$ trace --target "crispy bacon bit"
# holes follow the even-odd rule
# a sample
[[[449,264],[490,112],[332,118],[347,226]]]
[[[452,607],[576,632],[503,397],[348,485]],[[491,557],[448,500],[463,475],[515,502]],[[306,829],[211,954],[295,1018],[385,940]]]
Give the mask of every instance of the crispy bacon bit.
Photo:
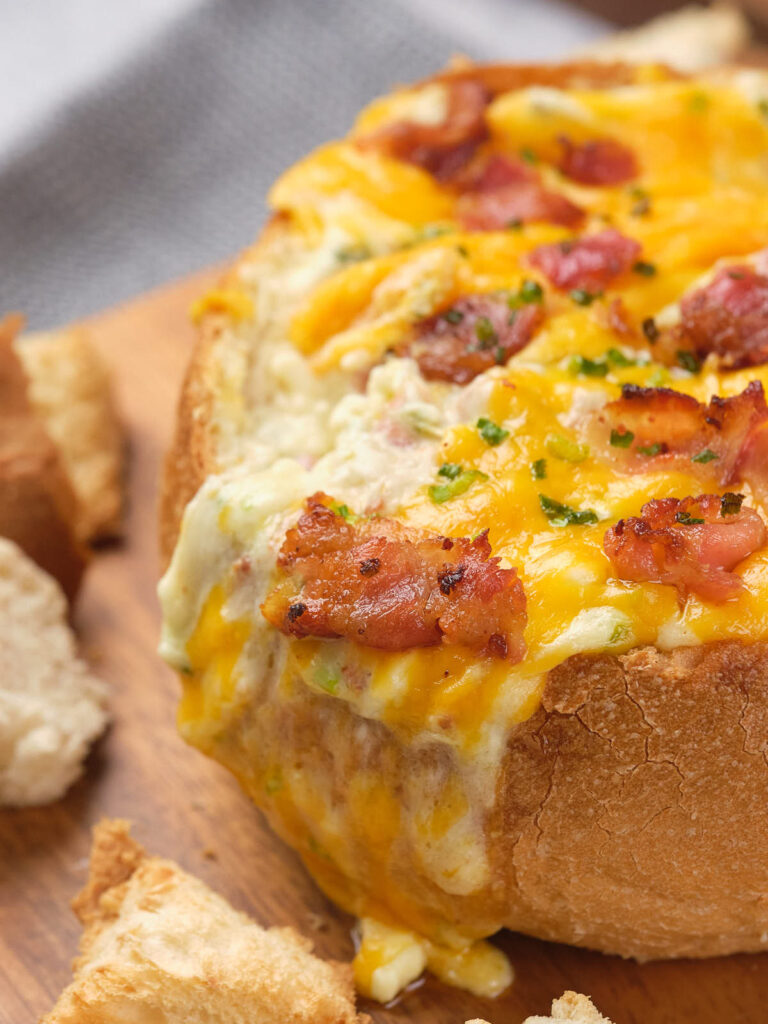
[[[399,351],[416,359],[423,376],[429,380],[441,380],[465,385],[493,365],[503,365],[517,352],[526,346],[544,318],[544,312],[541,303],[533,302],[511,311],[505,298],[491,295],[471,295],[459,299],[450,309],[424,320],[417,328],[415,336]]]
[[[742,506],[731,514],[725,514],[720,495],[707,494],[681,500],[670,498],[653,500],[643,505],[640,516],[620,521],[606,532],[603,547],[619,577],[625,581],[662,583],[676,587],[682,601],[690,592],[708,601],[720,603],[738,596],[745,586],[740,577],[732,571],[747,556],[764,546],[768,537],[762,518],[756,511]]]
[[[352,523],[327,506],[328,497],[320,493],[310,497],[296,527],[288,530],[277,561],[281,577],[261,608],[266,620],[287,635],[343,638],[371,647],[398,651],[444,643],[463,644],[494,656],[519,661],[524,654],[525,596],[515,570],[500,567],[498,558],[492,556],[486,530],[474,539],[452,538],[411,528],[387,518],[363,518]],[[361,572],[361,566],[376,564],[375,573]]]
[[[498,230],[524,223],[540,221],[576,228],[583,222],[584,212],[563,195],[545,188],[537,171],[524,161],[497,154],[492,156],[480,171],[460,183],[462,193],[457,203],[456,216],[460,223],[469,230]]]
[[[574,240],[540,246],[532,251],[529,257],[531,264],[539,269],[559,289],[580,289],[592,293],[600,291],[610,284],[615,277],[630,269],[639,256],[642,247],[636,241],[625,236],[612,228]]]
[[[424,124],[407,120],[386,125],[371,135],[357,141],[361,147],[378,149],[390,156],[421,167],[440,181],[449,181],[465,167],[479,145],[489,135],[484,114],[491,96],[483,85],[476,80],[466,79],[445,84],[448,91],[446,118],[438,124]]]
[[[729,398],[714,396],[706,406],[694,398],[667,388],[644,388],[629,384],[623,386],[621,399],[609,403],[597,412],[589,430],[591,442],[621,461],[624,468],[634,472],[647,470],[649,465],[680,468],[725,487],[740,479],[746,480],[760,500],[768,500],[768,409],[762,384],[753,380],[740,395]]]
[[[563,153],[559,165],[561,172],[569,178],[582,184],[596,186],[609,186],[622,184],[635,178],[639,172],[635,154],[623,144],[611,138],[602,138],[578,144],[563,136],[559,141],[563,147]]]
[[[691,346],[699,358],[704,358],[710,353],[716,353],[726,365],[732,367],[754,366],[768,362],[768,276],[756,272],[748,266],[733,266],[721,269],[710,283],[686,296],[681,303],[681,322],[677,331],[678,336]]]

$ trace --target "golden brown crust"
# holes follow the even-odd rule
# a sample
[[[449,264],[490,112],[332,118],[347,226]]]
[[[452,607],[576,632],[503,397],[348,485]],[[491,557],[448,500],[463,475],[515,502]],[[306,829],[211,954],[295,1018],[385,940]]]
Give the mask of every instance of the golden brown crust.
[[[482,936],[503,925],[539,936],[641,958],[713,955],[766,948],[768,933],[768,645],[731,642],[665,652],[646,647],[623,656],[572,657],[549,674],[541,708],[511,734],[493,814],[487,824],[493,880],[472,896],[450,896],[429,878],[411,845],[392,851],[388,869],[398,885],[401,917],[418,928],[420,920],[408,908],[421,907]],[[343,701],[305,692],[283,707],[256,708],[223,759],[259,773],[253,757],[298,763],[318,781],[327,777],[335,795],[362,764],[385,780],[392,791],[402,791],[430,759],[448,774],[454,770],[447,747],[406,748],[383,724],[356,716]],[[210,427],[211,394],[206,387],[213,350],[212,335],[202,334],[183,389],[176,440],[167,462],[162,516],[163,550],[170,556],[184,504],[216,466]],[[628,80],[627,66],[584,63],[554,67],[451,68],[437,79],[480,75],[491,92],[532,84],[608,86]],[[352,889],[331,867],[312,861],[310,868],[333,897],[355,911],[355,888],[372,888],[378,866],[361,833]],[[289,831],[267,807],[272,825],[286,837]],[[254,789],[254,797],[264,805],[264,793]]]
[[[76,536],[75,525],[78,514],[77,500],[56,448],[28,401],[26,376],[13,349],[14,337],[21,324],[20,318],[7,317],[0,325],[0,534],[14,541],[35,561],[58,580],[70,601],[76,595],[86,560],[85,552]]]

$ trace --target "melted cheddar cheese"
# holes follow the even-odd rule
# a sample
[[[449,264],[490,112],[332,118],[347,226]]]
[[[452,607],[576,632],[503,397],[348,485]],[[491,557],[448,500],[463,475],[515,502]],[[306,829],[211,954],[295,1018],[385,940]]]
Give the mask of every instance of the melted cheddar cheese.
[[[400,118],[436,124],[445,116],[445,86],[435,83],[379,100],[361,116],[350,138],[319,149],[285,173],[269,194],[280,225],[231,272],[226,287],[196,307],[228,318],[213,349],[214,431],[219,467],[188,507],[174,559],[161,587],[165,619],[162,652],[184,675],[179,725],[186,738],[230,766],[330,894],[354,913],[388,923],[367,922],[355,969],[363,991],[386,1000],[426,965],[476,990],[497,991],[507,975],[490,952],[467,953],[470,936],[399,898],[390,859],[406,836],[430,880],[449,894],[472,894],[488,882],[483,831],[508,730],[537,711],[547,671],[576,653],[624,652],[644,643],[666,649],[727,639],[768,640],[768,549],[758,550],[737,568],[746,586],[739,597],[719,606],[692,596],[681,604],[673,587],[617,581],[601,546],[605,528],[658,496],[686,497],[706,491],[695,468],[627,473],[586,445],[581,426],[587,413],[618,397],[622,383],[671,387],[700,400],[738,394],[753,379],[768,387],[768,365],[728,372],[710,360],[697,372],[661,364],[643,338],[618,339],[605,320],[608,302],[619,294],[630,319],[674,321],[681,295],[711,274],[718,261],[745,261],[768,246],[768,77],[755,73],[690,80],[669,80],[658,69],[640,69],[635,85],[599,91],[529,88],[495,97],[487,110],[488,151],[532,155],[544,180],[587,212],[586,233],[611,225],[639,243],[653,273],[630,272],[596,301],[581,307],[525,262],[534,247],[572,237],[570,230],[544,223],[473,233],[458,226],[455,192],[420,168],[357,145],[357,140]],[[277,552],[304,499],[320,489],[359,514],[374,511],[450,536],[472,536],[487,527],[494,554],[518,570],[527,598],[526,659],[517,666],[455,646],[384,652],[338,640],[288,639],[266,625],[258,608],[272,582]],[[382,723],[408,745],[435,743],[447,749],[451,771],[418,777],[406,802],[374,774],[361,772],[350,780],[343,805],[332,796],[332,779],[310,774],[281,755],[280,742],[255,741],[254,708],[270,722],[308,692],[323,700],[342,701],[361,719]],[[525,279],[539,281],[546,295],[547,319],[523,351],[464,386],[424,380],[413,360],[393,353],[415,325],[467,294],[517,291]],[[641,172],[630,186],[590,187],[567,180],[554,168],[560,135],[577,141],[608,135],[635,152]],[[466,492],[436,503],[433,489],[446,462],[480,472]],[[555,525],[543,512],[541,497],[596,514],[594,523]],[[489,445],[475,424],[483,416],[506,432],[500,444]],[[607,362],[604,376],[582,375],[573,358]],[[759,510],[746,480],[737,486]]]

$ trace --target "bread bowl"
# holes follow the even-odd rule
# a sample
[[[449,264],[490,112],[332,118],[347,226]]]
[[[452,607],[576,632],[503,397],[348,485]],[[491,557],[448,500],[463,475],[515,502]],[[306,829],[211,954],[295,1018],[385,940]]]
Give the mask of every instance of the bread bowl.
[[[370,105],[348,139],[322,148],[284,174],[270,194],[273,217],[257,243],[195,309],[202,330],[182,392],[176,436],[166,467],[160,529],[169,566],[160,588],[164,615],[162,652],[183,678],[179,723],[184,738],[229,767],[330,897],[365,921],[357,983],[377,995],[377,968],[402,954],[400,982],[423,968],[488,995],[510,980],[492,947],[471,945],[503,927],[639,959],[752,952],[768,945],[768,645],[766,306],[768,80],[761,71],[731,70],[688,79],[661,67],[583,63],[550,67],[462,66]],[[419,953],[403,953],[405,932]]]

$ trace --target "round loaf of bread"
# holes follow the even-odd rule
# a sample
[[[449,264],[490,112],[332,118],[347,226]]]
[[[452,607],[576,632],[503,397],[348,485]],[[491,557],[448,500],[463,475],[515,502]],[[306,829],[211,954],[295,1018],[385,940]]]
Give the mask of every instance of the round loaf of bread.
[[[161,525],[165,553],[163,654],[182,676],[180,730],[187,740],[231,768],[274,827],[297,851],[325,891],[352,913],[421,935],[429,964],[502,927],[636,958],[710,956],[768,946],[768,416],[763,389],[768,382],[768,77],[745,70],[684,79],[659,67],[583,64],[552,67],[461,67],[372,103],[345,140],[325,146],[286,172],[270,193],[273,217],[258,242],[195,309],[202,329],[182,393],[176,438],[167,462]]]

